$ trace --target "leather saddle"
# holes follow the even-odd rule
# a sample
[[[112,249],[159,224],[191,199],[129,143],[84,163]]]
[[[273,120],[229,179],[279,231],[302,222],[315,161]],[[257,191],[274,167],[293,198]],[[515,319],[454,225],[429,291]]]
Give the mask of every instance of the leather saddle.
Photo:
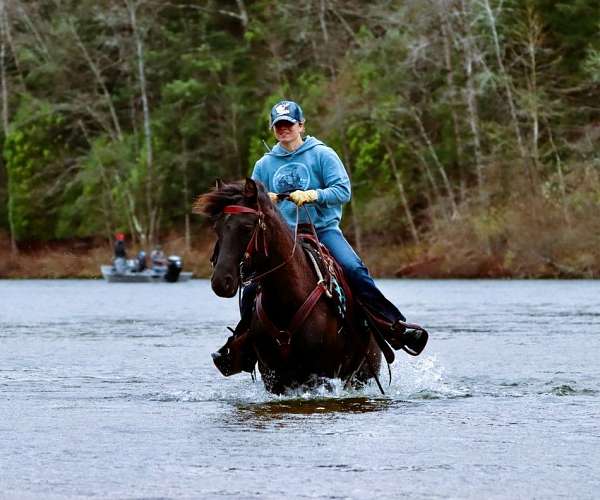
[[[392,349],[381,332],[381,328],[377,327],[368,309],[362,305],[353,295],[343,270],[325,246],[316,238],[309,225],[300,224],[299,229],[299,235],[301,246],[313,266],[317,279],[324,282],[327,289],[326,295],[335,304],[338,315],[346,328],[355,330],[359,329],[362,334],[368,335],[370,331],[388,363],[392,364],[395,359],[395,355]]]

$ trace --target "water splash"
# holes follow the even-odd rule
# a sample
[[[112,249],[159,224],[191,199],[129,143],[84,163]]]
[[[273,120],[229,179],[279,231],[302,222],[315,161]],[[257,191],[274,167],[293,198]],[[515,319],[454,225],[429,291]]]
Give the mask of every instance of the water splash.
[[[385,392],[382,396],[374,380],[360,389],[347,387],[341,379],[330,380],[313,388],[292,390],[283,395],[270,394],[265,389],[259,375],[255,383],[241,377],[232,378],[227,380],[217,380],[210,387],[208,393],[191,395],[199,400],[227,401],[235,403],[259,403],[300,401],[339,400],[357,398],[397,400],[401,401],[463,398],[472,396],[471,388],[448,378],[442,365],[435,354],[420,359],[398,362],[392,366],[392,378],[389,386],[385,367],[381,370],[380,379]]]
[[[578,388],[573,385],[564,383],[559,385],[554,386],[546,393],[558,396],[594,396],[598,394],[598,391],[592,389],[586,388]],[[544,392],[540,393],[543,394]]]
[[[450,381],[445,374],[445,370],[438,360],[436,355],[431,355],[411,362],[407,362],[394,366],[392,370],[392,383],[388,390],[392,397],[412,400],[447,399],[471,397],[471,388]]]

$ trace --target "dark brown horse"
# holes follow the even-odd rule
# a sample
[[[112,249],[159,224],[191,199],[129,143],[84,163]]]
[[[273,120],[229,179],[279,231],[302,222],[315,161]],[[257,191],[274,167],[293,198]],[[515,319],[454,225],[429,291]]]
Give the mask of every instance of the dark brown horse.
[[[211,216],[218,239],[211,284],[214,292],[220,297],[235,297],[242,280],[240,268],[244,262],[244,275],[251,271],[259,283],[259,304],[254,310],[250,331],[250,340],[257,355],[259,370],[267,390],[278,394],[299,387],[308,387],[323,383],[327,379],[339,378],[347,384],[360,386],[380,371],[381,351],[368,331],[358,327],[349,328],[339,317],[331,300],[324,294],[315,293],[317,282],[316,274],[307,256],[296,244],[296,236],[290,229],[260,183],[247,178],[246,182],[218,183],[215,189],[199,197],[194,206],[194,212]],[[314,307],[291,329],[290,323],[298,314],[311,294],[317,298]]]

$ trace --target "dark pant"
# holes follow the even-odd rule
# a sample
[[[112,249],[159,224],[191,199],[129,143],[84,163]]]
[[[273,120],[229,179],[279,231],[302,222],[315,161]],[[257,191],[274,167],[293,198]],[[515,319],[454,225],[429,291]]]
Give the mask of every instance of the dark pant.
[[[319,238],[344,271],[352,291],[356,299],[373,314],[392,324],[398,320],[405,321],[405,317],[379,290],[365,265],[347,241],[339,229],[328,229],[317,232]],[[243,331],[248,328],[256,295],[256,285],[252,284],[244,288],[242,299],[241,312],[241,321],[237,330]]]

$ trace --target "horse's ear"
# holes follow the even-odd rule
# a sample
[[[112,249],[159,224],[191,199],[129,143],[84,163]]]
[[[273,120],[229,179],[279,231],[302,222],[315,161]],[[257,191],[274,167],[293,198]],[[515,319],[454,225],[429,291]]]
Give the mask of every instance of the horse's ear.
[[[257,201],[258,193],[258,188],[256,182],[250,178],[246,178],[246,180],[243,191],[243,196],[250,201]]]
[[[221,190],[224,184],[222,180],[223,179],[217,178],[215,182],[215,189],[217,190]]]

